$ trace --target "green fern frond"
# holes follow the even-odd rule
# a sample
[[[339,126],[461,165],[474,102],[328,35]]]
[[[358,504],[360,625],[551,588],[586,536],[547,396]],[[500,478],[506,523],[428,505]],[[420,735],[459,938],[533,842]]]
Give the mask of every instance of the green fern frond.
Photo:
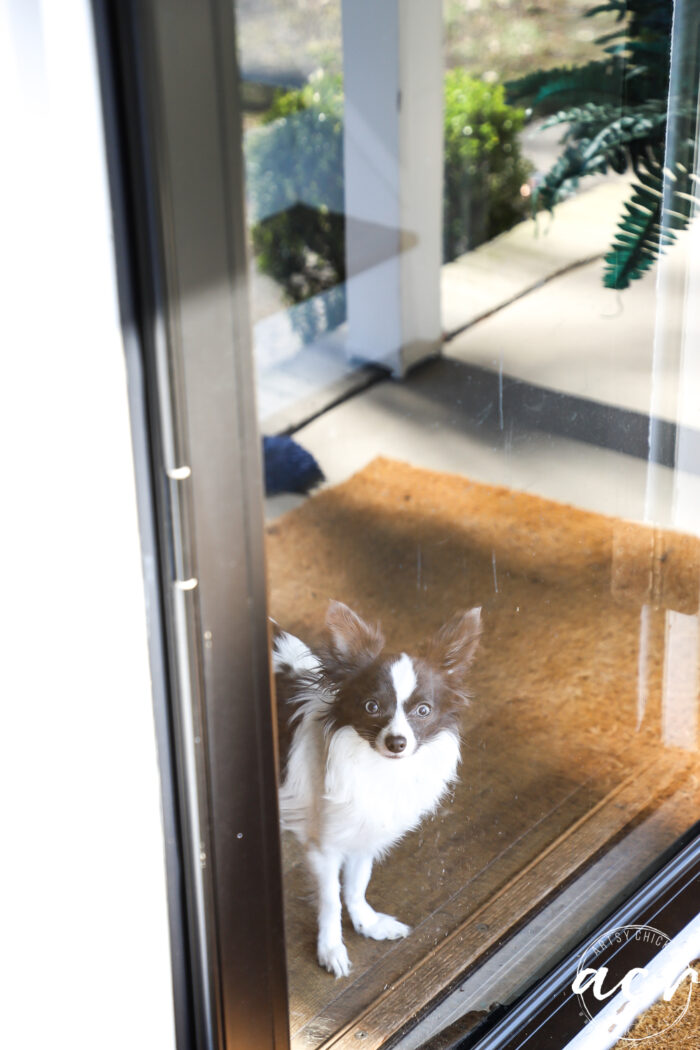
[[[562,123],[569,126],[563,140],[565,142],[571,138],[594,137],[605,132],[607,128],[613,129],[618,127],[634,139],[652,133],[666,124],[667,114],[665,100],[652,100],[631,110],[625,110],[620,102],[603,104],[589,103],[560,110],[542,123],[542,130]]]
[[[686,226],[700,203],[700,186],[696,185],[694,144],[697,130],[697,79],[687,81],[682,98],[687,100],[680,109],[675,98],[669,116],[668,101],[673,0],[603,0],[585,12],[588,19],[600,14],[614,15],[616,24],[596,41],[601,48],[602,58],[580,67],[541,71],[506,85],[510,97],[531,108],[534,115],[548,117],[543,126],[563,125],[562,153],[532,195],[533,210],[551,209],[589,175],[632,170],[637,178],[606,260],[605,285],[621,290],[643,275]],[[669,120],[674,130],[674,165],[665,167]],[[686,47],[692,50],[694,43],[689,37]]]
[[[624,205],[624,213],[611,249],[605,257],[604,283],[606,287],[619,290],[627,288],[632,281],[641,278],[654,264],[663,252],[676,241],[678,232],[686,229],[694,213],[700,206],[700,196],[692,192],[693,182],[685,165],[677,164],[665,172],[659,167],[654,171],[640,172],[640,182],[633,187],[632,198]]]
[[[626,0],[611,0],[609,2],[601,4],[589,9],[584,13],[584,17],[590,18],[600,13],[604,13],[617,12],[618,21],[621,21],[627,13],[628,6]]]
[[[541,125],[541,130],[545,130],[550,127],[562,124],[573,125],[582,128],[588,128],[593,127],[602,128],[621,116],[622,108],[620,103],[589,103],[573,106],[566,109],[562,109],[547,118]]]
[[[574,128],[576,143],[568,146],[546,175],[533,195],[533,211],[542,208],[550,210],[578,186],[579,180],[587,176],[607,173],[611,167],[618,175],[631,167],[642,180],[642,163],[647,167],[658,163],[658,155],[662,155],[666,123],[665,110],[651,105],[630,113],[625,112],[597,131],[601,117],[612,115],[612,109],[587,107],[565,112],[562,117],[569,122],[580,120],[583,126],[588,119],[598,133],[586,138],[580,125]]]
[[[609,44],[602,52],[608,56],[579,67],[559,67],[530,74],[506,85],[509,101],[529,107],[539,115],[546,116],[569,105],[579,104],[582,98],[594,103],[619,102],[623,96],[628,107],[666,96],[670,48],[670,37],[673,6],[671,0],[611,0],[587,10],[585,17],[591,18],[601,13],[615,13],[620,27],[598,39],[599,44]]]
[[[590,62],[580,67],[561,67],[532,73],[513,81],[507,82],[505,86],[508,103],[530,108],[543,116],[554,113],[568,104],[577,104],[582,97],[594,103],[602,104],[619,102],[624,76],[624,65],[620,60],[605,59]]]
[[[621,28],[609,33],[601,35],[594,40],[595,44],[600,45],[612,42],[610,41],[626,38],[627,32],[625,28]]]

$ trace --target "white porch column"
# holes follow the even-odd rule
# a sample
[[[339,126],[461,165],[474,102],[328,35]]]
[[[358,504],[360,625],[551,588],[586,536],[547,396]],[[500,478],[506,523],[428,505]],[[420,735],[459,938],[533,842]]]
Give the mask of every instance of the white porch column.
[[[345,98],[345,201],[347,218],[348,326],[348,355],[387,365],[400,376],[413,365],[439,351],[441,343],[440,292],[439,278],[442,255],[443,100],[442,7],[440,0],[344,0],[342,7]]]

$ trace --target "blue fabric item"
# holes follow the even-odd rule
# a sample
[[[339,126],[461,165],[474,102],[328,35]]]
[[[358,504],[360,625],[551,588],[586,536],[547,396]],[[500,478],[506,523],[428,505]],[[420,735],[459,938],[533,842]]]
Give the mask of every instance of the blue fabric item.
[[[315,458],[290,437],[285,436],[263,437],[263,448],[265,483],[266,495],[272,495],[284,492],[305,493],[324,480],[324,476]]]

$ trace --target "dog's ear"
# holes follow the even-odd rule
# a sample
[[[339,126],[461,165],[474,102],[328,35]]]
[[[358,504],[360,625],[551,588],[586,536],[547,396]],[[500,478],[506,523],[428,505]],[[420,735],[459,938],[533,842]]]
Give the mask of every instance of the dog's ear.
[[[326,658],[332,669],[344,675],[370,663],[380,654],[384,644],[384,638],[378,625],[369,625],[347,606],[339,601],[331,601],[327,610],[326,623],[328,638],[326,649]]]
[[[447,674],[459,681],[466,672],[473,661],[479,642],[482,628],[480,607],[476,607],[466,612],[459,613],[444,625],[432,641],[429,652],[429,661]]]

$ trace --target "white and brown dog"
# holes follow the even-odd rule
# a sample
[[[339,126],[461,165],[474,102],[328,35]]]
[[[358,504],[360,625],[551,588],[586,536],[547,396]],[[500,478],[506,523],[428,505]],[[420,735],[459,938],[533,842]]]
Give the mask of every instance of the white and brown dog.
[[[318,892],[318,962],[337,977],[348,975],[351,965],[342,939],[340,878],[342,870],[343,898],[356,932],[378,940],[404,938],[411,930],[392,916],[376,912],[365,898],[373,863],[436,808],[455,777],[460,758],[460,714],[467,700],[464,679],[478,645],[481,628],[479,607],[455,616],[435,637],[424,659],[386,651],[380,627],[369,625],[343,603],[331,602],[327,615],[328,643],[317,654],[288,632],[275,638],[273,657],[281,724],[281,743],[289,739],[288,753],[283,758],[280,804],[282,826],[292,831],[304,846]]]

